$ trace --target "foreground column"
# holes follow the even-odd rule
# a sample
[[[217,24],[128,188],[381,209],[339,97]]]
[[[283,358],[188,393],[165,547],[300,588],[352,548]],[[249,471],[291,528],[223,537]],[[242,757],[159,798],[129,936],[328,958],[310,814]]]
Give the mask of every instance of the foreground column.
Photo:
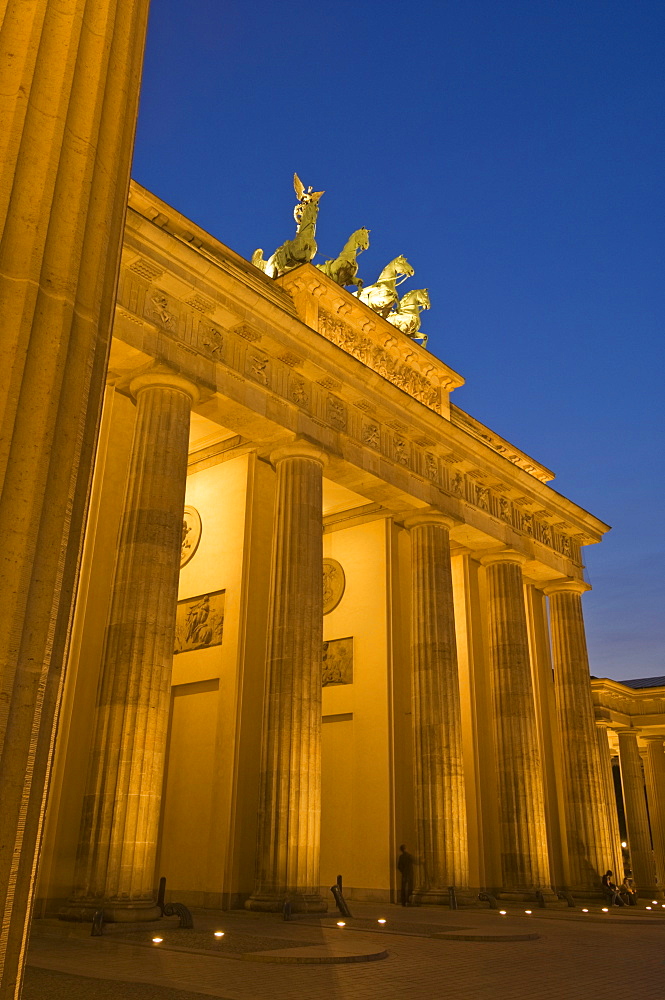
[[[610,869],[622,879],[624,867],[619,826],[616,793],[614,784],[612,758],[610,750],[608,727],[601,722],[596,722],[601,774],[606,790],[605,794],[607,803],[608,824],[610,832],[610,851],[605,870]]]
[[[504,898],[532,899],[537,890],[552,898],[547,844],[542,771],[536,724],[535,708],[521,567],[526,560],[520,553],[505,550],[485,556],[481,561],[487,568],[489,653],[491,666],[499,803],[499,815]]]
[[[661,890],[665,887],[665,761],[664,736],[648,736],[644,738],[647,745],[647,753],[645,771],[647,787],[648,806],[655,864],[658,883]]]
[[[186,476],[191,402],[199,395],[193,384],[175,374],[154,372],[135,378],[130,387],[138,405],[109,619],[107,626],[95,726],[95,738],[85,796],[73,904],[61,915],[75,918],[103,907],[106,920],[153,919],[161,913],[154,903],[155,864],[166,747]]]
[[[149,0],[4,0],[0,5],[0,354],[0,538],[0,788],[0,998],[19,995],[52,745],[101,403],[127,195]]]
[[[459,686],[450,559],[449,529],[454,522],[439,513],[424,513],[410,518],[404,524],[410,530],[412,586],[411,607],[412,720],[414,745],[414,779],[418,866],[415,897],[422,902],[449,903],[448,886],[468,887],[469,872]]]
[[[589,586],[580,580],[564,580],[545,587],[549,601],[554,680],[558,720],[563,753],[565,810],[570,878],[569,888],[580,893],[600,892],[601,879],[612,859],[612,844],[608,819],[606,789],[600,764],[581,602],[581,596]]]
[[[633,877],[638,894],[642,898],[661,896],[663,891],[656,889],[655,873],[644,787],[643,773],[636,731],[631,729],[618,730],[619,754],[628,839]]]
[[[277,499],[269,619],[257,857],[257,880],[254,892],[245,905],[252,910],[279,911],[288,897],[294,912],[324,911],[328,906],[319,893],[321,774],[321,707],[323,631],[322,471],[326,455],[304,440],[279,448],[270,458],[277,472]]]

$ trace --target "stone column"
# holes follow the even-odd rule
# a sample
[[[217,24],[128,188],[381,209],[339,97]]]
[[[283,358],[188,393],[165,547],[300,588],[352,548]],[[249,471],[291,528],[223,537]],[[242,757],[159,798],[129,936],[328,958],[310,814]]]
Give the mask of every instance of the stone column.
[[[637,731],[633,729],[618,730],[619,748],[619,756],[628,839],[633,877],[640,898],[661,897],[663,892],[656,888],[654,863],[650,835],[641,758],[637,740]]]
[[[585,894],[600,891],[601,879],[612,856],[612,844],[608,819],[606,788],[600,764],[580,595],[590,588],[583,581],[568,579],[548,585],[544,590],[549,598],[550,624],[557,714],[563,754],[565,811],[570,878],[569,889]]]
[[[613,774],[612,757],[610,752],[608,726],[598,721],[596,725],[600,767],[602,778],[605,785],[605,795],[607,806],[608,824],[610,832],[610,851],[605,869],[610,868],[616,875],[620,875],[623,879],[623,861],[616,795]]]
[[[257,854],[257,874],[255,891],[245,904],[248,909],[279,912],[288,897],[294,912],[324,912],[328,907],[319,890],[321,778],[321,711],[323,632],[322,472],[327,456],[320,450],[302,439],[278,449],[270,457],[278,475],[268,636]]]
[[[149,920],[161,913],[155,905],[155,865],[168,724],[187,463],[191,403],[198,397],[196,386],[174,373],[154,370],[134,379],[129,387],[138,405],[108,624],[106,632],[95,725],[95,735],[84,802],[73,901],[62,916],[75,918],[103,907],[106,920]]]
[[[149,0],[5,0],[0,6],[0,372],[0,539],[0,785],[0,998],[19,995],[55,726],[102,397],[129,180]]]
[[[412,716],[414,755],[414,781],[417,841],[416,898],[422,902],[449,903],[448,887],[468,888],[469,871],[459,684],[450,557],[449,531],[453,524],[450,519],[436,512],[423,512],[404,521],[411,537],[411,628]]]
[[[547,844],[542,771],[536,721],[522,574],[525,557],[511,549],[486,555],[481,560],[487,571],[488,609],[488,635],[492,682],[495,742],[499,799],[499,816],[503,880],[502,895],[507,898],[532,899],[537,890],[552,899]]]
[[[665,737],[661,735],[643,737],[647,745],[646,765],[645,769],[649,815],[657,879],[661,890],[665,885],[665,760],[664,743]]]

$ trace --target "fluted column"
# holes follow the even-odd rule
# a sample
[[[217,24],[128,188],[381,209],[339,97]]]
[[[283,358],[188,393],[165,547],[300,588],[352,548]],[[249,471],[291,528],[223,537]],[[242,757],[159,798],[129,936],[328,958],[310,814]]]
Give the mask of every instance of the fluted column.
[[[654,863],[650,835],[641,758],[637,740],[637,731],[633,729],[618,730],[619,748],[619,756],[628,839],[633,877],[639,896],[643,898],[652,895],[662,896],[662,891],[656,888]]]
[[[195,385],[174,373],[155,371],[135,378],[130,387],[138,405],[108,624],[106,632],[95,725],[95,736],[84,803],[72,907],[62,913],[66,917],[103,907],[106,920],[151,919],[160,914],[154,904],[155,864],[167,736],[187,462],[191,403],[198,395]]]
[[[510,550],[485,555],[481,560],[487,571],[489,653],[491,666],[496,756],[499,797],[499,817],[503,881],[502,894],[516,898],[530,898],[538,890],[551,897],[542,771],[536,721],[522,575],[523,555]]]
[[[257,854],[256,889],[246,904],[249,909],[279,911],[288,896],[294,911],[324,911],[328,906],[319,891],[321,776],[321,707],[323,628],[322,472],[326,459],[324,452],[305,441],[298,441],[275,451],[270,457],[278,476],[269,618]]]
[[[418,865],[415,895],[423,902],[448,903],[447,887],[468,887],[469,871],[459,684],[450,557],[449,529],[454,522],[439,513],[427,512],[406,519],[411,539],[411,641],[412,717],[414,752],[414,780]]]
[[[36,852],[43,820],[58,703],[100,412],[126,204],[149,0],[4,0],[0,7],[0,534],[0,786],[0,998],[18,997],[36,872]]]
[[[665,737],[656,735],[644,737],[647,747],[646,764],[645,769],[649,815],[657,879],[661,889],[665,888],[665,760],[664,741]]]
[[[597,722],[596,725],[599,754],[600,769],[605,788],[605,795],[607,806],[608,825],[610,832],[610,849],[605,870],[609,868],[617,875],[623,876],[623,861],[616,795],[613,774],[612,757],[610,751],[608,727],[604,723]]]
[[[571,890],[580,892],[600,891],[600,883],[612,854],[605,785],[600,764],[581,602],[581,594],[590,588],[582,581],[569,579],[548,585],[544,590],[549,598],[550,624],[557,714],[563,754],[565,811]]]

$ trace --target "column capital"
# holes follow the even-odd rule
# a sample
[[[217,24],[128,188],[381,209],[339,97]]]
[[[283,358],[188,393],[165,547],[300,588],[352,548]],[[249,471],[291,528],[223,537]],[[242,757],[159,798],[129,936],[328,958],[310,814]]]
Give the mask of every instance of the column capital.
[[[641,731],[631,726],[615,726],[614,729],[619,739],[631,736],[635,737],[636,741],[641,734]]]
[[[665,734],[661,735],[655,734],[642,735],[641,738],[645,743],[650,744],[655,744],[659,743],[662,745],[665,741]]]
[[[129,384],[129,391],[135,400],[141,391],[147,388],[167,388],[180,390],[189,396],[193,405],[199,400],[200,394],[198,387],[191,380],[164,366],[159,366],[143,373],[136,375]]]
[[[559,593],[565,593],[582,594],[592,589],[591,586],[581,579],[567,578],[559,580],[551,581],[545,584],[542,588],[543,592],[548,596]]]
[[[460,523],[458,520],[430,507],[409,515],[403,519],[404,527],[409,530],[422,525],[439,525],[449,530],[453,528],[456,524]]]
[[[275,467],[283,460],[291,458],[302,458],[312,460],[317,462],[323,467],[327,464],[328,458],[324,450],[319,446],[303,438],[300,438],[280,446],[272,451],[269,456],[271,464]]]
[[[488,552],[480,556],[480,561],[483,566],[489,566],[502,563],[515,563],[522,567],[527,561],[527,557],[516,550],[510,548],[506,548],[496,551]]]

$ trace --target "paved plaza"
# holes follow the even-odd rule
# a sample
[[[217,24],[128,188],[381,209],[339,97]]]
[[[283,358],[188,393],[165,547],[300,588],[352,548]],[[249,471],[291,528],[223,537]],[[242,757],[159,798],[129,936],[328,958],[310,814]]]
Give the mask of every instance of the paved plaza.
[[[138,930],[109,926],[102,937],[91,938],[88,925],[63,924],[51,919],[34,921],[24,1000],[194,1000],[203,996],[240,1000],[275,996],[285,1000],[317,1000],[321,997],[360,1000],[396,1000],[409,994],[433,998],[516,1000],[523,998],[581,1000],[601,1000],[609,996],[661,1000],[665,995],[665,911],[619,910],[604,915],[597,900],[586,915],[581,909],[534,911],[530,916],[514,904],[506,916],[486,909],[450,911],[431,907],[407,908],[352,903],[353,917],[340,929],[332,912],[322,919],[302,917],[286,922],[277,916],[233,911],[214,917],[208,912],[195,913],[195,930],[180,930],[174,917]],[[214,931],[224,930],[224,938],[214,938]],[[164,939],[153,945],[155,935]]]

